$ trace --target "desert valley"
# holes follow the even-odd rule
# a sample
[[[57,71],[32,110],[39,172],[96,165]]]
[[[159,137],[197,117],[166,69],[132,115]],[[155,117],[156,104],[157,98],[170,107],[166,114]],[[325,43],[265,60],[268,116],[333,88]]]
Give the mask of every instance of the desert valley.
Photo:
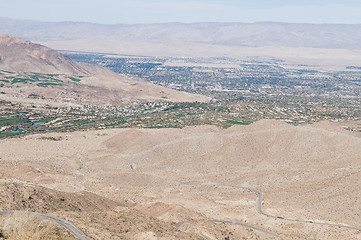
[[[352,35],[360,26],[291,25],[274,23],[246,24],[166,24],[123,26],[112,26],[72,23],[48,23],[20,21],[5,18],[1,21],[0,51],[0,239],[106,239],[225,239],[361,239],[361,97],[360,50],[357,44],[358,35]],[[317,30],[326,29],[337,41],[330,41],[328,35]],[[29,222],[45,227],[30,229]],[[337,32],[343,32],[343,38],[335,38]],[[41,230],[47,238],[34,234]],[[11,238],[11,233],[16,233],[21,237]],[[279,39],[270,38],[275,32]]]

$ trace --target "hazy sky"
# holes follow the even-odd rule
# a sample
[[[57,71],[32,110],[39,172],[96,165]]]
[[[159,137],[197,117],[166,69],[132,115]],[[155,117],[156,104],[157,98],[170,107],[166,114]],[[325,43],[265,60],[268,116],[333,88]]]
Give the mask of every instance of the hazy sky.
[[[248,22],[268,21],[312,23],[361,23],[361,0],[191,0],[83,0],[0,0],[0,17],[8,17],[18,19],[29,19],[47,21],[80,21],[100,23],[148,23],[171,22]]]

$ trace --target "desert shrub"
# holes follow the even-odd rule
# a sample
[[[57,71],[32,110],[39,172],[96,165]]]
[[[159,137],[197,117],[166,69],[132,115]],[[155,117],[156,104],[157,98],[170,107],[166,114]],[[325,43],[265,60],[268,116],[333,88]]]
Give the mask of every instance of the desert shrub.
[[[3,228],[2,228],[5,239],[14,240],[56,240],[67,239],[64,236],[64,229],[56,223],[49,220],[45,219],[40,216],[35,214],[25,213],[19,212],[8,216],[4,221]]]
[[[38,139],[44,140],[55,141],[61,141],[63,138],[60,136],[56,137],[48,136],[43,136]]]

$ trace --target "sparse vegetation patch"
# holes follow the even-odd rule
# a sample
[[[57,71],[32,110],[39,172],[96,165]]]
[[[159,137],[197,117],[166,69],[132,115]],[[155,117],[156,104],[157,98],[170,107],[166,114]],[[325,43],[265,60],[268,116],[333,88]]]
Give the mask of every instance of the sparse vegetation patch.
[[[55,240],[74,239],[59,225],[49,220],[44,220],[40,215],[19,212],[12,215],[7,216],[3,222],[2,227],[2,235],[4,239],[13,240]]]
[[[84,77],[83,76],[79,76],[75,77],[69,76],[62,74],[53,74],[33,73],[35,72],[27,73],[17,73],[6,71],[2,71],[0,77],[0,81],[6,84],[6,83],[13,84],[30,84],[35,83],[39,86],[62,86],[68,82],[81,82],[80,78]]]

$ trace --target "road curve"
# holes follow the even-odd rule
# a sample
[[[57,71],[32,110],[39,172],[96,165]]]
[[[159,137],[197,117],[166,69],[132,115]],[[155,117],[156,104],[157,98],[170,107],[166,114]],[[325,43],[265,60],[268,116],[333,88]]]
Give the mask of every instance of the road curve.
[[[92,240],[92,239],[88,237],[80,230],[76,227],[70,222],[66,220],[62,219],[58,217],[42,213],[32,212],[22,211],[6,210],[4,211],[0,211],[0,215],[10,215],[18,212],[22,213],[26,213],[31,214],[38,215],[46,219],[52,220],[53,221],[57,223],[63,227],[71,234],[75,237],[81,240]]]
[[[256,226],[240,222],[230,221],[226,220],[212,219],[207,219],[204,221],[215,223],[223,223],[227,224],[238,225],[251,229],[267,234],[273,236],[273,237],[282,238],[282,237],[274,233],[264,229],[260,228]],[[188,220],[186,221],[180,222],[175,224],[175,227],[180,228],[183,224],[190,223],[194,222],[194,220]],[[220,186],[214,185],[216,187],[233,188],[235,187],[229,186]],[[260,206],[260,210],[263,214],[262,207],[262,206]],[[262,193],[260,191],[261,195],[262,197]],[[262,203],[262,200],[261,201]]]
[[[306,223],[322,225],[337,227],[344,228],[361,231],[361,228],[340,223],[331,223],[309,220],[303,220],[287,218],[272,215],[267,213],[263,211],[262,206],[262,194],[263,193],[258,190],[249,187],[241,186],[231,186],[217,185],[213,185],[214,187],[223,188],[241,189],[245,189],[254,192],[257,196],[257,209],[258,213],[267,217],[289,221],[295,222]],[[269,234],[276,237],[280,237],[281,238],[280,236],[266,230],[259,228],[255,226],[243,223],[229,221],[221,220],[211,220],[209,219],[205,221],[207,221],[217,223],[223,223],[239,225],[265,233]],[[178,229],[182,224],[193,222],[192,220],[188,221],[184,221],[176,224],[175,225]]]
[[[257,210],[259,214],[264,215],[268,217],[281,219],[287,221],[299,222],[306,223],[316,224],[330,226],[345,228],[361,231],[361,228],[359,227],[352,226],[341,223],[330,223],[317,221],[309,220],[303,220],[288,218],[281,217],[272,215],[267,213],[262,210],[262,192],[252,188],[240,186],[217,186],[220,187],[231,188],[240,189],[244,189],[249,190],[257,194],[258,198],[257,199]]]

